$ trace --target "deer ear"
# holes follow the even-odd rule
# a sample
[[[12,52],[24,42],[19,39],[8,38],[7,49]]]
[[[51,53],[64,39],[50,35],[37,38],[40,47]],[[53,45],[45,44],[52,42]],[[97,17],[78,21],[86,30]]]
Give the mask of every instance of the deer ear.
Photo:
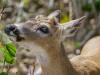
[[[62,32],[63,30],[63,33],[61,39],[62,41],[65,40],[66,37],[71,37],[76,33],[77,29],[76,27],[78,27],[80,25],[81,21],[85,19],[86,16],[84,16],[78,19],[74,20],[73,20],[69,22],[62,24],[61,23],[58,27]]]
[[[80,25],[81,21],[85,19],[87,17],[85,16],[82,17],[75,20],[70,21],[66,23],[60,24],[66,28],[67,27],[72,27],[76,25]]]
[[[52,23],[59,23],[60,19],[60,15],[61,11],[59,10],[57,10],[48,15],[49,22]]]

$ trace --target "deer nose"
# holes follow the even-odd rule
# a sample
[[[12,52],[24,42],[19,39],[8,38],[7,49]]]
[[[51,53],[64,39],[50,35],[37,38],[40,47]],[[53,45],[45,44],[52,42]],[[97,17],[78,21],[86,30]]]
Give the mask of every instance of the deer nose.
[[[12,35],[12,33],[16,35],[20,33],[19,32],[16,26],[14,25],[9,25],[4,29],[6,30],[4,30],[6,34],[11,35]]]

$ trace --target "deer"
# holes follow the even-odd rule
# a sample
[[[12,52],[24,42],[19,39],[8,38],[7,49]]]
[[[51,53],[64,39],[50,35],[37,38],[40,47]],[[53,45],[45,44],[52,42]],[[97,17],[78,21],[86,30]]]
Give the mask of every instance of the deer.
[[[84,15],[83,17],[67,22],[62,24],[59,22],[59,18],[57,17],[60,12],[61,11],[57,11],[59,10],[55,11],[49,15],[48,16],[40,15],[36,16],[36,17],[29,20],[21,23],[17,23],[13,24],[10,25],[5,28],[5,32],[16,40],[19,45],[19,49],[21,45],[21,47],[25,48],[24,50],[18,49],[16,55],[16,61],[19,62],[24,58],[27,57],[31,57],[29,59],[31,58],[34,59],[34,58],[38,60],[41,66],[42,70],[42,75],[100,75],[100,53],[99,55],[100,51],[99,47],[100,49],[100,44],[99,42],[100,38],[99,36],[92,39],[87,42],[83,48],[81,54],[74,57],[70,59],[69,59],[65,53],[64,47],[62,42],[68,37],[70,37],[74,35],[77,31],[79,26],[81,25],[83,19],[84,21],[85,17]],[[28,61],[26,64],[28,64],[28,65],[28,66],[33,65],[27,63],[30,63],[31,61]],[[34,75],[31,73],[29,74],[23,74],[26,75]],[[25,54],[23,55],[26,51],[27,55],[25,57]],[[32,68],[28,68],[31,69],[32,72]],[[33,62],[31,63],[34,63],[34,61],[32,61]],[[19,65],[18,65],[19,67],[21,66]]]

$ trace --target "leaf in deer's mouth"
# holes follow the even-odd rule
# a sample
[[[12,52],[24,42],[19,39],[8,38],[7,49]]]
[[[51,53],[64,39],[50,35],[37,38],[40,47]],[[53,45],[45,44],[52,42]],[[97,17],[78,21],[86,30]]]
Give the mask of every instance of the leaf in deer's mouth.
[[[17,40],[18,42],[24,40],[24,37],[21,36],[19,30],[17,29],[16,28],[13,32],[14,35],[11,35],[16,38],[16,42]]]

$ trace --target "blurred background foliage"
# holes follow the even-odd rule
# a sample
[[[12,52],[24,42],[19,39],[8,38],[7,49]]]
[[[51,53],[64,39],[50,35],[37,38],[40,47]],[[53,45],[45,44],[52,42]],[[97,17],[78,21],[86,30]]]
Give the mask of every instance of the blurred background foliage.
[[[37,15],[42,14],[47,15],[55,10],[60,9],[62,11],[60,19],[61,24],[62,23],[67,22],[69,21],[80,17],[86,15],[87,17],[86,21],[83,22],[78,32],[74,36],[70,38],[66,38],[65,42],[64,43],[66,50],[66,52],[71,52],[69,51],[74,52],[72,51],[79,49],[77,50],[81,50],[81,49],[86,42],[91,38],[95,36],[100,35],[100,20],[99,22],[100,18],[100,0],[0,0],[0,8],[1,10],[4,6],[5,8],[5,9],[3,13],[2,19],[0,23],[0,29],[1,29],[6,25],[13,23],[23,22],[24,21],[28,19]]]

